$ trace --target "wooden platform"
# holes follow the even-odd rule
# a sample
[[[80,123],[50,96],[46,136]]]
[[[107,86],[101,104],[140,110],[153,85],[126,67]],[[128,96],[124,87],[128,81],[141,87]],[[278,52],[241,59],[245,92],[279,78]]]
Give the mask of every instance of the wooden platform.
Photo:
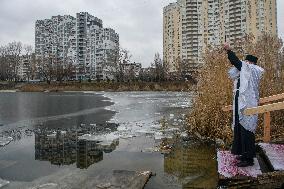
[[[225,179],[237,179],[250,177],[251,178],[257,178],[258,175],[262,174],[257,158],[254,159],[254,166],[246,167],[243,168],[237,167],[238,160],[237,160],[235,155],[233,155],[228,151],[218,151],[217,154],[218,168],[218,172],[220,176],[220,178]]]
[[[219,186],[224,186],[230,188],[284,188],[284,144],[273,144],[259,143],[258,146],[259,151],[257,156],[254,160],[254,165],[249,167],[241,168],[236,166],[237,162],[236,156],[227,151],[218,150],[217,155],[218,166],[219,182]]]

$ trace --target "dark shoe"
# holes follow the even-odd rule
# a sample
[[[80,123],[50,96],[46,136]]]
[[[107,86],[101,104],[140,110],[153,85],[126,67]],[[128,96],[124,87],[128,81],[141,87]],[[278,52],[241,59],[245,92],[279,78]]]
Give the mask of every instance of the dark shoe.
[[[249,161],[242,161],[236,164],[238,165],[236,166],[241,167],[245,167],[252,166],[255,164],[253,162]]]

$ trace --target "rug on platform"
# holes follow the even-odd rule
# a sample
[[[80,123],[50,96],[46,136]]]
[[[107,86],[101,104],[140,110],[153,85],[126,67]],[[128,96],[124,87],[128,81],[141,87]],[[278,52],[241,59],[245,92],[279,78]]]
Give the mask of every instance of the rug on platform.
[[[265,154],[268,158],[275,171],[284,171],[284,145],[282,144],[276,144],[260,143],[259,146],[261,147]]]
[[[254,164],[253,166],[245,167],[237,167],[238,160],[237,160],[235,155],[231,154],[230,151],[218,151],[217,153],[218,169],[218,173],[226,178],[231,178],[240,176],[241,177],[251,177],[255,178],[259,175],[262,174],[258,160],[255,157],[254,160]]]

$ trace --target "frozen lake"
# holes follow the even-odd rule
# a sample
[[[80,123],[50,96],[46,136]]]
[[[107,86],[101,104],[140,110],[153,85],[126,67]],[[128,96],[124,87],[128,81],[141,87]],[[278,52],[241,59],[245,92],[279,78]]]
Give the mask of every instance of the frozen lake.
[[[149,170],[157,174],[147,183],[146,188],[182,188],[196,186],[207,186],[215,182],[214,152],[213,147],[191,143],[187,145],[175,145],[171,153],[163,153],[159,151],[161,145],[165,145],[179,135],[185,135],[184,123],[185,115],[190,109],[194,97],[191,93],[168,92],[126,92],[114,93],[80,92],[52,93],[0,93],[0,189],[2,184],[5,188],[44,188],[75,188],[79,187],[78,182],[83,189],[88,179],[100,179],[105,178],[114,170],[123,170],[140,171]],[[210,166],[206,165],[211,161]]]

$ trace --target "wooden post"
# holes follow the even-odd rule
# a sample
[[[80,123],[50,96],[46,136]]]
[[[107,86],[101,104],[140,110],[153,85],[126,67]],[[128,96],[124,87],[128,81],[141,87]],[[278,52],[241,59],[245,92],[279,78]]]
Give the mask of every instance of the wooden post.
[[[263,139],[265,143],[269,143],[271,139],[270,132],[270,125],[271,119],[270,112],[265,112],[264,115],[264,139]]]

